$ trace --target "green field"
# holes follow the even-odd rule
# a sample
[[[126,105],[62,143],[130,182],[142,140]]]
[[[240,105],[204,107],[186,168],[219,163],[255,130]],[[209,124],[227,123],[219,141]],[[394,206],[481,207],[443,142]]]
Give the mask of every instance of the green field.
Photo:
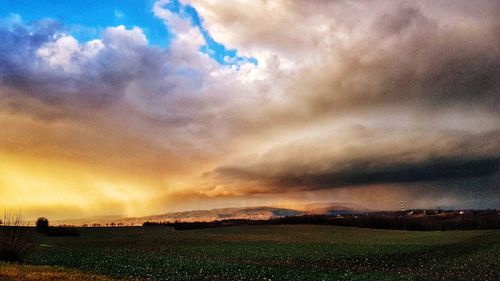
[[[80,228],[81,237],[55,237],[37,236],[35,251],[29,256],[27,263],[33,265],[50,265],[119,278],[134,278],[160,280],[392,280],[500,280],[500,231],[413,232],[351,228],[328,226],[254,226],[232,227],[183,231],[175,231],[168,227],[100,228]]]

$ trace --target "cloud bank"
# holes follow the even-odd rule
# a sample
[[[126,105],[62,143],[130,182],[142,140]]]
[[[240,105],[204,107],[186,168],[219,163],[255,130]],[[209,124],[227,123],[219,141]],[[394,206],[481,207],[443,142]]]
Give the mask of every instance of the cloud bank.
[[[154,203],[154,210],[165,210],[164,206],[191,196],[200,200],[229,197],[242,204],[259,194],[286,197],[288,193],[346,191],[361,188],[379,197],[410,193],[415,202],[452,198],[450,207],[499,207],[500,131],[500,34],[500,1],[482,1],[473,4],[467,1],[384,1],[370,2],[334,1],[230,1],[193,0],[180,2],[181,9],[194,9],[200,17],[202,29],[194,23],[191,14],[169,10],[169,1],[157,1],[151,10],[175,36],[167,48],[152,47],[140,27],[109,26],[96,40],[81,43],[65,31],[63,23],[46,19],[26,24],[18,19],[0,29],[0,152],[12,162],[3,165],[3,172],[12,169],[14,161],[31,168],[30,163],[52,159],[55,167],[69,163],[84,166],[87,184],[77,187],[68,180],[63,182],[67,196],[77,197],[89,189],[102,193],[105,200],[131,206],[130,197],[135,196]],[[202,49],[207,44],[205,32],[240,55],[258,61],[239,60],[237,64],[222,65]],[[9,185],[21,186],[0,173],[0,193],[15,196]],[[35,181],[47,181],[47,176],[40,175]],[[102,181],[107,182],[108,192],[103,192]],[[53,177],[57,168],[46,172]],[[383,185],[386,193],[375,191]]]

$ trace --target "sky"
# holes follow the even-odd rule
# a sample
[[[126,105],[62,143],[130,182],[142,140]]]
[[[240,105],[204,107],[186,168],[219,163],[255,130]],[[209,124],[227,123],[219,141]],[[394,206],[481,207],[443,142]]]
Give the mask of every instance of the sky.
[[[314,202],[352,203],[373,210],[397,210],[402,199],[407,208],[500,208],[500,1],[251,1],[179,0],[113,1],[7,0],[0,3],[0,209],[23,211],[28,217],[73,218],[104,215],[138,216],[173,211],[229,207],[272,206],[295,208]]]

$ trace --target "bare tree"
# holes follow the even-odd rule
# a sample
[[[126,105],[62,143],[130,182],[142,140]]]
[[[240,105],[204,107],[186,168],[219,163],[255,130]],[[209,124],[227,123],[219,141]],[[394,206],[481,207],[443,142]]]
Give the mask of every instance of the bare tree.
[[[22,262],[31,249],[34,232],[32,228],[28,226],[27,220],[25,221],[21,212],[14,213],[10,212],[5,212],[3,222],[3,226],[0,230],[1,235],[0,240],[0,260],[15,262]]]

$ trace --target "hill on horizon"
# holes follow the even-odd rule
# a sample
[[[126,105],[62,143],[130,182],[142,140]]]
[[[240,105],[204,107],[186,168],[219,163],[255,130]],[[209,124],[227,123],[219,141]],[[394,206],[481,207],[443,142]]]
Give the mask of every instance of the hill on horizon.
[[[55,220],[51,221],[51,225],[73,225],[77,226],[85,224],[87,225],[98,224],[102,226],[113,223],[116,224],[122,224],[127,226],[134,225],[140,225],[146,221],[153,221],[157,222],[164,221],[184,221],[188,222],[197,221],[209,221],[229,219],[267,219],[280,217],[293,216],[308,214],[326,214],[347,213],[364,212],[369,210],[362,206],[353,204],[331,203],[313,203],[306,204],[301,208],[296,209],[264,206],[246,207],[221,208],[205,210],[196,210],[176,212],[170,212],[162,214],[137,217],[125,217],[117,215],[86,217],[88,218],[71,219]]]

